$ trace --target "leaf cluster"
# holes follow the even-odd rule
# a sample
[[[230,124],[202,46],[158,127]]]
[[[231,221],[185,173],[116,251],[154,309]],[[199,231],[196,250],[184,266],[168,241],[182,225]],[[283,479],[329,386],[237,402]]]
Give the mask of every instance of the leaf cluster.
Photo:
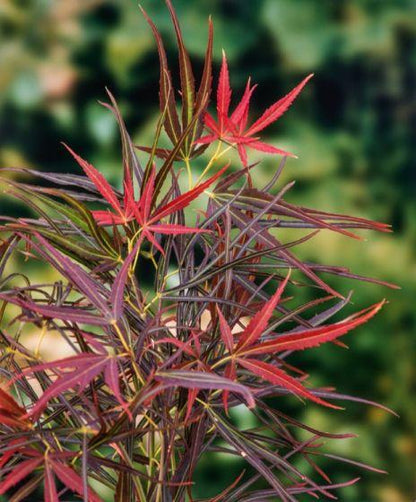
[[[56,502],[67,491],[94,502],[101,498],[90,486],[92,479],[108,488],[118,501],[168,502],[191,500],[195,467],[207,451],[218,451],[243,458],[250,468],[210,502],[269,500],[295,501],[300,493],[333,498],[332,490],[356,481],[334,484],[319,466],[319,456],[326,457],[321,438],[347,438],[348,434],[329,434],[299,422],[270,404],[269,398],[303,400],[338,409],[334,403],[349,398],[326,388],[312,388],[307,374],[287,361],[292,353],[330,343],[345,345],[337,339],[370,319],[383,306],[383,301],[336,322],[332,319],[349,301],[323,277],[337,275],[358,280],[380,281],[356,276],[345,268],[301,261],[295,250],[322,230],[360,239],[355,230],[389,231],[388,225],[359,218],[297,206],[287,201],[292,182],[273,192],[285,163],[284,157],[270,182],[262,189],[254,187],[244,147],[261,147],[265,153],[280,154],[252,137],[285,112],[307,81],[270,107],[249,130],[250,137],[235,129],[246,121],[251,90],[249,84],[234,117],[227,117],[231,94],[225,56],[217,90],[218,128],[206,110],[211,97],[213,28],[210,20],[205,63],[198,91],[173,5],[167,0],[179,51],[181,115],[178,110],[164,46],[156,26],[144,12],[156,39],[160,63],[160,117],[152,146],[139,147],[146,152],[146,165],[140,162],[113,95],[108,91],[109,103],[102,104],[113,113],[121,132],[123,191],[115,190],[95,167],[67,147],[84,174],[70,175],[29,171],[40,180],[36,184],[8,181],[8,193],[24,202],[35,214],[30,218],[2,218],[0,258],[1,341],[4,390],[0,390],[0,494],[7,493],[13,502],[24,500],[43,482],[45,502]],[[47,362],[24,345],[22,335],[29,328],[40,333],[57,332],[70,349],[72,355]],[[38,283],[8,264],[21,259],[47,264],[60,279]],[[258,422],[258,427],[241,430],[229,418],[230,407],[247,406]],[[192,161],[214,147],[201,176],[194,185]],[[239,151],[243,166],[230,166],[221,159],[230,148]],[[309,478],[295,466],[301,458],[315,470],[317,479]],[[310,287],[317,296],[307,303],[299,302],[297,292]],[[162,131],[172,141],[171,149],[158,148]],[[188,189],[183,190],[182,167],[188,172]],[[192,203],[197,200],[204,209],[195,216]],[[280,236],[280,230],[293,231],[292,241]],[[141,279],[145,273],[154,280],[151,286]],[[260,478],[269,486],[258,489]],[[206,128],[215,135],[202,136]],[[300,429],[309,439],[299,439]],[[14,168],[23,175],[29,170]]]

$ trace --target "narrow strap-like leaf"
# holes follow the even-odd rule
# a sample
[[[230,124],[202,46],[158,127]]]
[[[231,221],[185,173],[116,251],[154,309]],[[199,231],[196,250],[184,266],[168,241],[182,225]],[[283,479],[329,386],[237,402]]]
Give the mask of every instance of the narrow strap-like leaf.
[[[69,322],[81,323],[100,326],[104,326],[108,325],[108,321],[102,315],[100,316],[91,314],[87,311],[82,309],[69,306],[65,307],[66,306],[43,305],[35,302],[25,301],[19,298],[8,295],[4,293],[0,293],[0,299],[5,300],[5,301],[19,306],[30,311],[37,313],[47,318],[56,319],[60,319]]]
[[[282,502],[296,502],[296,499],[289,494],[286,489],[269,467],[265,464],[257,453],[246,440],[242,433],[236,431],[232,424],[228,422],[211,408],[208,408],[208,414],[210,415],[213,425],[218,431],[224,441],[229,445],[245,459],[270,485],[274,490],[275,494],[277,494]]]
[[[182,34],[177,16],[170,0],[165,0],[170,13],[174,27],[178,45],[179,53],[180,78],[181,82],[181,91],[183,107],[182,114],[182,129],[184,130],[192,120],[194,109],[195,91],[194,78],[191,64],[189,56],[184,44]]]
[[[83,270],[80,266],[58,251],[41,236],[37,234],[37,238],[42,245],[49,253],[62,267],[66,275],[91,302],[95,306],[104,313],[109,313],[109,308],[107,302],[99,292],[96,282],[92,279],[87,272]]]
[[[112,288],[110,297],[110,301],[112,305],[114,318],[116,320],[120,318],[123,312],[123,308],[124,292],[126,284],[127,278],[132,262],[136,258],[138,249],[141,243],[141,238],[136,243],[132,250],[124,261],[122,266],[114,281]]]
[[[136,155],[133,143],[128,133],[123,119],[115,99],[111,92],[106,87],[106,91],[111,101],[112,106],[106,103],[100,103],[109,109],[115,116],[119,125],[122,144],[122,153],[124,169],[128,169],[132,175],[134,175],[139,185],[142,183],[143,177],[143,169]]]
[[[323,289],[334,296],[341,298],[343,298],[343,296],[323,281],[310,267],[295,256],[287,249],[282,248],[279,252],[280,257],[286,261],[288,267],[297,268],[300,270],[315,283]],[[265,230],[264,232],[257,235],[257,241],[264,245],[272,247],[281,245],[280,241]],[[247,221],[244,213],[233,207],[230,211],[237,226],[243,230],[247,228]],[[247,234],[252,234],[258,230],[258,226],[254,225]]]
[[[136,206],[138,211],[141,215],[142,222],[139,216],[139,223],[147,222],[149,218],[151,208],[154,202],[154,189],[156,173],[154,164],[151,169],[148,177],[145,176],[145,184],[142,188],[141,196]]]
[[[219,321],[220,331],[221,337],[227,349],[230,353],[233,351],[234,341],[231,329],[218,306],[217,307],[217,313],[219,317]]]
[[[10,414],[19,416],[24,414],[25,412],[24,408],[21,407],[9,393],[4,390],[0,388],[0,409],[2,412],[6,412]]]
[[[195,108],[199,109],[203,102],[206,103],[205,107],[207,107],[210,95],[211,95],[212,79],[212,60],[213,38],[213,24],[210,17],[208,28],[208,40],[204,63],[204,67],[200,84],[196,98]],[[200,138],[203,128],[203,120],[199,120],[197,124],[196,131],[193,135],[193,139],[194,141]],[[203,118],[205,112],[204,108],[200,116]]]
[[[155,224],[157,225],[152,225],[148,227],[152,232],[161,234],[174,235],[179,235],[193,233],[205,233],[209,232],[208,230],[174,224]]]
[[[174,147],[170,153],[169,157],[166,160],[161,167],[157,175],[155,185],[154,201],[155,201],[163,185],[163,184],[171,169],[174,161],[178,153],[181,149],[185,141],[193,130],[193,128],[199,119],[206,105],[206,100],[201,103],[199,108],[195,110],[193,117],[191,121],[186,128],[182,133],[174,145]]]
[[[249,407],[254,407],[255,405],[254,397],[249,388],[241,384],[215,374],[206,372],[198,371],[174,370],[170,370],[168,371],[160,372],[155,375],[154,379],[169,385],[193,389],[228,390],[242,395],[246,400]]]
[[[160,104],[160,110],[163,112],[166,108],[166,118],[164,122],[165,129],[174,146],[177,142],[181,133],[181,128],[177,114],[175,101],[172,91],[171,93],[172,83],[165,50],[161,37],[155,25],[142,7],[140,7],[145,18],[152,30],[157,46],[159,56],[160,68],[160,88],[159,92]]]
[[[124,400],[121,392],[120,383],[120,372],[118,366],[117,357],[110,357],[105,367],[104,372],[104,377],[106,383],[113,393],[115,397],[122,407],[127,413],[132,420],[131,412],[128,407],[128,403]]]

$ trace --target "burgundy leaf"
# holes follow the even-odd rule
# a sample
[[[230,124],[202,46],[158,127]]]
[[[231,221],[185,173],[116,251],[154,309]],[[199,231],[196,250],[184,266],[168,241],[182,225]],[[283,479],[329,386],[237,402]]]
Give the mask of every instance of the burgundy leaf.
[[[118,216],[107,210],[93,210],[92,213],[98,225],[106,226],[116,224],[116,225],[123,224],[127,219],[123,216]]]
[[[118,320],[121,316],[123,312],[124,291],[126,284],[127,278],[132,262],[136,258],[138,249],[142,240],[139,239],[125,260],[120,270],[115,279],[112,287],[110,299],[113,309],[113,313],[114,319]]]
[[[82,496],[85,495],[83,485],[82,478],[71,468],[67,466],[60,462],[50,460],[54,472],[61,482],[68,488],[73,491]],[[91,489],[89,487],[88,492],[89,502],[103,502],[101,498]]]
[[[306,398],[324,406],[336,409],[341,409],[341,408],[321,399],[317,397],[309,391],[295,379],[280,369],[268,363],[254,359],[238,358],[239,364],[254,374],[271,383],[277,385],[279,385],[289,390],[298,396]]]
[[[240,340],[237,349],[239,353],[246,347],[255,343],[262,334],[266,327],[278,303],[290,277],[290,272],[274,294],[258,313],[253,317],[240,336]]]
[[[90,278],[88,273],[66,256],[61,253],[45,239],[40,235],[35,236],[43,246],[61,266],[65,273],[65,274],[96,307],[104,313],[109,314],[110,312],[107,302],[100,293],[96,282]]]
[[[224,376],[229,379],[233,381],[237,379],[236,365],[234,360],[231,360],[230,364],[227,366],[224,372]],[[223,401],[224,409],[227,415],[228,415],[229,404],[228,399],[229,401],[229,392],[228,390],[224,390],[223,395]]]
[[[22,300],[0,292],[0,298],[8,302],[22,307],[30,311],[40,314],[46,318],[59,319],[70,322],[102,326],[108,325],[108,320],[102,317],[91,314],[84,310],[71,307],[57,307],[53,305],[44,305]]]
[[[133,418],[129,409],[128,405],[123,398],[121,393],[120,384],[120,375],[117,361],[117,357],[110,357],[105,367],[104,372],[104,377],[106,383],[113,393],[115,397],[122,407],[127,413],[131,419]]]
[[[195,93],[193,72],[189,56],[184,44],[180,27],[175,11],[170,0],[165,0],[168,7],[174,27],[177,39],[179,51],[180,70],[181,92],[183,105],[182,128],[185,129],[192,119]]]
[[[234,341],[231,329],[223,315],[218,306],[217,307],[217,312],[219,317],[220,333],[223,341],[227,349],[230,353],[233,351]]]
[[[162,114],[166,108],[166,118],[164,121],[164,127],[169,137],[175,145],[181,134],[181,128],[177,114],[175,101],[172,91],[172,84],[170,72],[168,67],[166,54],[161,37],[154,23],[149,17],[142,7],[140,7],[145,18],[151,28],[157,44],[160,66],[160,84],[159,89],[160,109]]]
[[[208,230],[195,228],[196,227],[189,227],[180,225],[172,224],[159,224],[155,225],[152,225],[148,227],[152,232],[162,234],[173,235],[177,235],[193,233],[205,233],[209,232]],[[164,253],[162,249],[162,254]]]
[[[188,420],[191,415],[193,406],[197,398],[199,391],[200,390],[196,388],[194,389],[189,389],[188,391],[187,410],[186,408],[185,422],[189,421]]]
[[[239,354],[250,355],[270,354],[287,350],[303,350],[307,348],[316,347],[323,343],[332,341],[348,332],[358,326],[366,322],[372,317],[381,309],[385,302],[383,301],[355,314],[353,318],[337,323],[326,326],[304,330],[288,335],[283,335],[273,340],[267,341],[243,350]]]
[[[42,457],[38,458],[33,458],[19,463],[17,468],[13,468],[11,472],[5,477],[0,481],[0,495],[2,495],[8,491],[11,488],[30,475],[38,466],[42,464],[43,458]]]
[[[171,344],[175,346],[182,351],[189,355],[196,357],[196,352],[192,349],[191,345],[193,341],[192,339],[191,339],[186,342],[184,342],[176,338],[163,338],[158,340],[154,343],[159,344],[163,343],[170,344]]]
[[[49,461],[47,460],[45,463],[45,470],[44,493],[44,502],[59,502],[59,499],[54,478],[54,475]]]
[[[25,412],[24,408],[21,407],[9,393],[0,388],[0,412],[5,413],[16,416],[22,416]]]
[[[128,133],[116,101],[114,97],[106,87],[106,91],[111,101],[112,106],[106,103],[100,103],[109,109],[114,115],[119,125],[122,143],[122,153],[125,172],[125,178],[130,174],[130,178],[134,174],[137,181],[141,184],[143,177],[143,170],[136,156],[133,143]]]
[[[104,371],[107,366],[111,361],[113,357],[106,354],[100,354],[98,355],[89,353],[87,354],[82,354],[55,361],[44,363],[28,368],[23,371],[23,375],[29,374],[50,369],[57,371],[59,375],[57,379],[48,387],[40,397],[29,413],[32,416],[37,417],[45,407],[48,401],[71,389],[78,389],[81,391],[99,374]],[[69,371],[62,372],[63,369],[73,369]],[[20,375],[14,378],[19,379]],[[124,400],[120,404],[124,405]]]
[[[149,177],[148,177],[144,186],[142,186],[142,191],[140,199],[137,204],[137,209],[140,216],[144,221],[148,221],[152,204],[154,193],[155,178],[156,174],[155,166],[153,165],[150,171]]]
[[[155,380],[174,386],[182,387],[190,389],[228,390],[243,395],[246,400],[248,405],[250,408],[255,406],[254,398],[249,388],[243,385],[212,373],[197,371],[175,370],[171,370],[169,371],[160,372],[155,375]]]

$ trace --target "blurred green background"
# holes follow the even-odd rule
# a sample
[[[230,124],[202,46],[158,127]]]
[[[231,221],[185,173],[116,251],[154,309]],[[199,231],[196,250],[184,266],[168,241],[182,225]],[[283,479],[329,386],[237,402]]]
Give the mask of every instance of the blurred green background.
[[[284,180],[298,180],[290,196],[292,201],[329,211],[350,213],[394,224],[394,234],[367,235],[368,240],[361,243],[327,232],[303,249],[303,255],[322,263],[347,265],[357,272],[379,277],[399,284],[403,289],[396,291],[370,285],[333,281],[344,292],[355,288],[354,305],[364,307],[386,296],[391,303],[367,326],[348,339],[349,352],[330,346],[302,355],[302,364],[315,375],[315,384],[333,384],[340,392],[355,394],[381,402],[401,414],[399,419],[378,410],[348,403],[346,412],[334,412],[311,405],[290,410],[316,427],[335,432],[345,431],[358,433],[361,438],[327,446],[331,449],[389,471],[388,477],[363,471],[361,483],[340,493],[340,499],[346,502],[409,502],[415,498],[416,446],[415,358],[416,238],[416,1],[409,0],[175,0],[186,42],[199,71],[205,49],[207,16],[212,13],[215,29],[215,70],[217,75],[223,46],[227,50],[235,96],[242,92],[248,74],[260,86],[253,99],[253,111],[258,113],[313,71],[316,75],[285,117],[267,131],[270,141],[299,155],[299,160],[288,160]],[[154,41],[135,0],[2,0],[0,6],[0,166],[26,166],[48,171],[73,172],[76,168],[58,142],[63,139],[117,183],[120,174],[118,130],[110,114],[96,102],[105,99],[105,85],[117,96],[131,134],[137,144],[150,144],[158,109],[158,63]],[[215,493],[224,485],[225,474],[238,468],[213,455],[199,469],[200,495]],[[163,33],[172,65],[176,64],[174,38],[163,0],[143,0],[143,5]],[[268,158],[256,171],[257,182],[262,185],[276,165],[277,158]],[[346,465],[341,474],[353,477],[362,473]],[[13,210],[4,200],[0,202],[2,213]],[[328,467],[335,480],[341,473]]]

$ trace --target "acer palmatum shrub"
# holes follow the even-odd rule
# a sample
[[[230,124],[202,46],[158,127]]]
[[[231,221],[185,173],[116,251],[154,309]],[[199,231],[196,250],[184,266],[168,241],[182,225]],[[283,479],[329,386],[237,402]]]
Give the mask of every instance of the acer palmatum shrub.
[[[248,82],[241,100],[230,113],[231,90],[225,53],[216,89],[216,113],[206,112],[211,99],[213,27],[210,21],[204,70],[197,87],[173,6],[167,1],[176,34],[179,56],[181,114],[177,110],[176,97],[162,40],[152,21],[145,15],[156,39],[160,62],[160,117],[151,147],[133,146],[113,95],[108,91],[109,103],[102,103],[113,113],[121,133],[123,182],[121,192],[112,187],[98,170],[65,145],[83,173],[74,175],[48,173],[18,168],[5,169],[38,178],[38,185],[8,180],[8,193],[24,202],[33,212],[33,217],[2,217],[0,267],[1,332],[0,449],[0,491],[11,502],[30,500],[41,486],[46,502],[78,497],[91,502],[102,500],[89,484],[94,480],[111,492],[116,501],[167,502],[193,500],[194,472],[203,456],[212,451],[241,458],[248,466],[228,487],[218,487],[218,495],[208,500],[238,502],[274,500],[295,501],[302,496],[335,498],[334,490],[356,482],[353,478],[334,485],[320,467],[321,459],[338,462],[341,473],[343,462],[357,464],[357,468],[378,469],[325,453],[325,440],[349,438],[351,434],[330,434],[303,423],[281,411],[286,401],[302,400],[305,406],[323,406],[335,414],[347,399],[377,404],[339,394],[330,388],[314,388],[303,371],[291,365],[291,353],[329,343],[343,346],[339,338],[369,320],[380,310],[384,302],[373,304],[336,323],[332,318],[350,301],[325,282],[331,275],[381,282],[356,276],[344,267],[301,262],[295,250],[321,230],[358,238],[354,230],[390,231],[386,224],[294,205],[287,200],[293,182],[281,187],[279,176],[287,157],[293,155],[261,141],[261,132],[285,113],[311,76],[269,107],[259,118],[249,123],[249,104],[255,86]],[[22,336],[28,328],[42,338],[52,331],[66,343],[71,356],[44,361],[38,348],[30,351]],[[263,189],[254,185],[256,165],[248,162],[251,149],[282,157],[270,182]],[[49,265],[59,279],[34,283],[25,271],[32,262]],[[228,413],[236,406],[246,406],[257,422],[256,428],[239,429]],[[309,477],[298,470],[299,459],[305,460],[314,474]],[[232,149],[238,150],[239,160],[231,165],[225,160]],[[204,170],[196,180],[195,158],[205,161]],[[171,148],[159,148],[162,132],[171,141]],[[138,162],[136,147],[148,158],[145,165]],[[312,288],[314,299],[304,303],[304,291]],[[286,238],[292,228],[293,239]]]

